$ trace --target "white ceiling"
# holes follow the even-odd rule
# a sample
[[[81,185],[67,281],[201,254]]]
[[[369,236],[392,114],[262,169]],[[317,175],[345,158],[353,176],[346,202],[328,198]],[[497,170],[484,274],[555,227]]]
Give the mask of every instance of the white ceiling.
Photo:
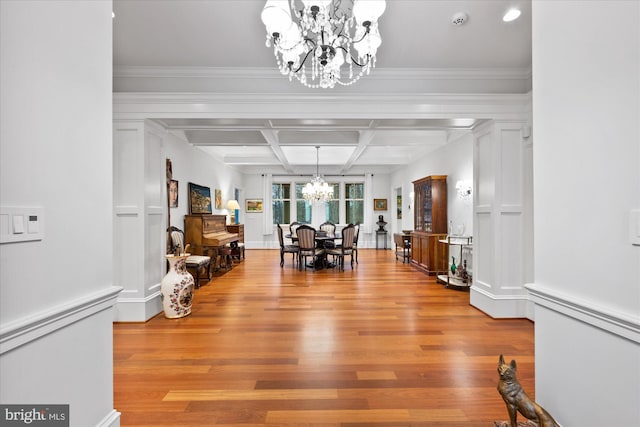
[[[265,172],[298,174],[315,172],[316,146],[320,146],[319,160],[322,174],[343,174],[392,171],[459,137],[480,123],[483,119],[352,119],[306,120],[266,117],[259,119],[182,118],[158,118],[161,124],[232,167],[248,173]],[[531,70],[531,0],[468,0],[464,1],[388,0],[386,10],[378,24],[384,41],[378,51],[377,68],[367,77],[402,75],[396,73],[435,71],[452,75],[458,72],[499,75],[508,70]],[[270,48],[265,47],[265,30],[259,16],[265,0],[114,0],[114,88],[118,92],[117,72],[130,69],[195,70],[228,70],[232,73],[250,70],[275,70],[275,59]],[[505,11],[512,6],[518,6],[524,13],[516,22],[504,23],[501,18]],[[364,82],[366,77],[348,89],[353,93],[371,91],[371,85]],[[469,19],[463,26],[455,26],[450,22],[457,12],[465,12]],[[297,85],[291,92],[309,90],[296,83],[283,82],[279,79],[273,83]],[[141,83],[140,88],[128,86],[123,90],[144,92],[150,90]],[[314,93],[339,93],[341,88],[330,90],[317,89]],[[487,85],[486,92],[496,90]]]

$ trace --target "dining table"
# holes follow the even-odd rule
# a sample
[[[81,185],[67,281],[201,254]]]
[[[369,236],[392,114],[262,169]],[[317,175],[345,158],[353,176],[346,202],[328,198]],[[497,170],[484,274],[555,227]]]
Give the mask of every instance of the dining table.
[[[316,247],[324,250],[327,246],[328,242],[335,243],[336,240],[342,240],[342,234],[340,233],[333,232],[317,231],[315,237]],[[315,269],[321,269],[325,267],[330,268],[336,267],[333,263],[328,262],[326,258],[326,254],[324,254],[322,258],[317,260],[316,263]],[[294,243],[298,240],[294,237],[292,238],[291,234],[286,234],[285,237],[291,239]],[[308,265],[308,267],[313,268],[313,265]]]

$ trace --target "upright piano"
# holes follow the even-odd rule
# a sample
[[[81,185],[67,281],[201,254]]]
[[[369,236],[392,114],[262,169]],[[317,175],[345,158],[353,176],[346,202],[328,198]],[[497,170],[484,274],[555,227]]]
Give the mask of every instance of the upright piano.
[[[190,243],[190,253],[197,255],[203,255],[212,257],[212,261],[217,268],[216,260],[222,249],[226,244],[239,241],[239,237],[237,233],[231,233],[226,230],[226,215],[203,214],[201,215],[185,215],[185,245]]]

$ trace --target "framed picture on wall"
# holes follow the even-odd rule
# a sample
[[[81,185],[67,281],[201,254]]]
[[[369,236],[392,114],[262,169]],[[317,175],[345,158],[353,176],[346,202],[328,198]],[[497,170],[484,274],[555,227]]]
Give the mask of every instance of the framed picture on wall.
[[[222,209],[222,199],[221,190],[219,189],[215,189],[215,209]]]
[[[211,199],[210,188],[198,185],[193,183],[189,183],[189,214],[212,214],[212,204]]]
[[[169,180],[168,188],[169,206],[171,208],[177,208],[178,206],[178,181],[176,180]]]
[[[374,211],[386,211],[387,209],[387,199],[374,199]]]
[[[246,202],[246,212],[249,213],[259,213],[263,212],[263,199],[247,199]]]

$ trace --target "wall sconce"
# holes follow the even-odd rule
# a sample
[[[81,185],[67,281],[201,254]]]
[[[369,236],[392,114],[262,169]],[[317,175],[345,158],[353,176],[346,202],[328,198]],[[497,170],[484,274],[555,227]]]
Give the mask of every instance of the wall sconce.
[[[408,211],[409,210],[411,210],[411,206],[414,200],[414,193],[412,190],[409,195]]]
[[[457,193],[459,198],[466,201],[470,199],[472,194],[472,190],[473,186],[471,181],[466,181],[460,180],[456,182],[456,187]]]

